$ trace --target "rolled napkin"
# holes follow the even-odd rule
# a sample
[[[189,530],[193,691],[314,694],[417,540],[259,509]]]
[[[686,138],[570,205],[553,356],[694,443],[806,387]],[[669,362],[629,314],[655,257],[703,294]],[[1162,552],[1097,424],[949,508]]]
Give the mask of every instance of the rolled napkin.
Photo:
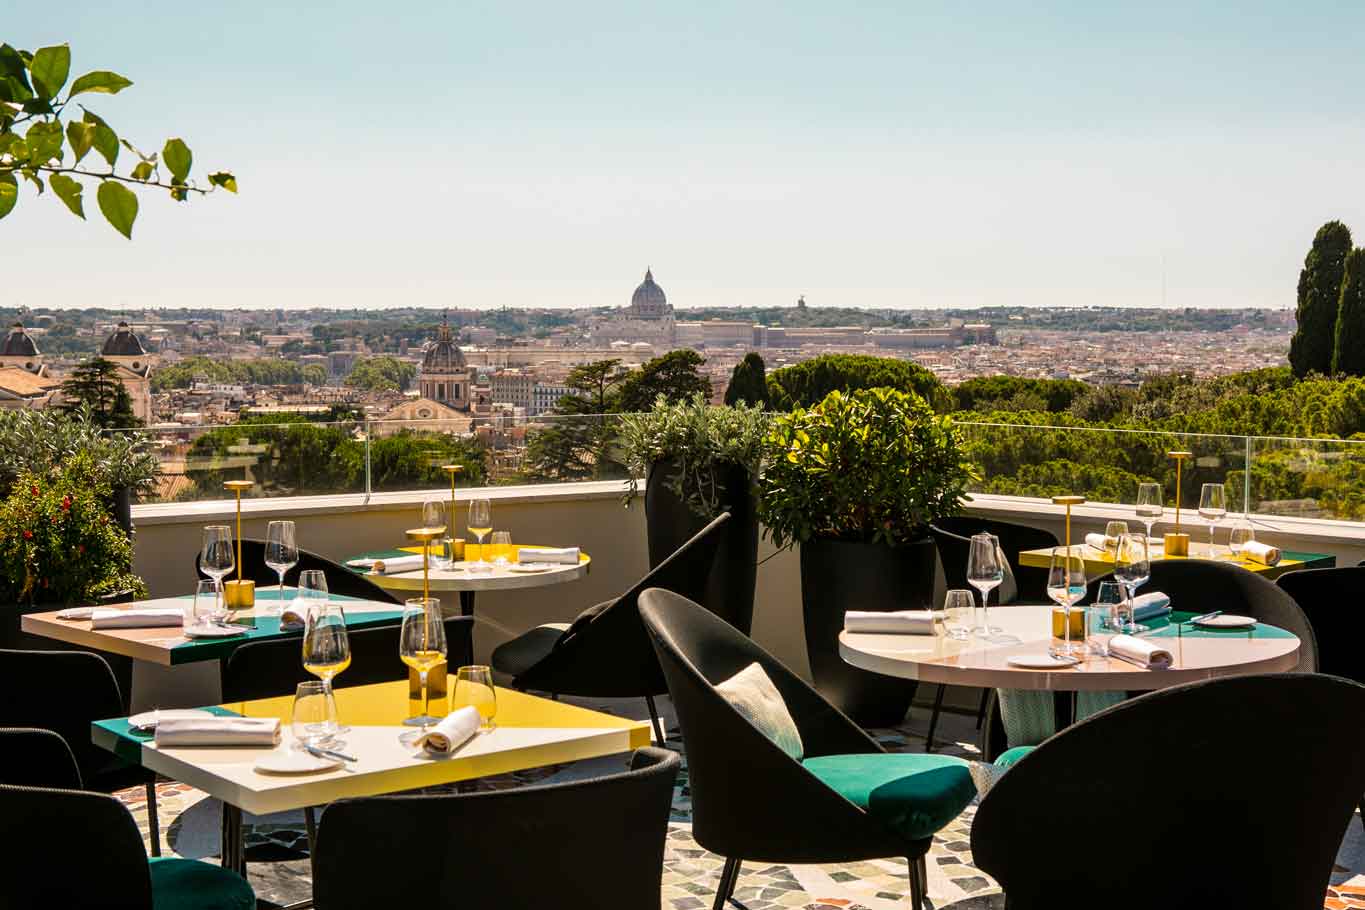
[[[96,608],[91,614],[92,629],[164,627],[175,627],[182,626],[184,622],[184,608],[132,608],[128,609]]]
[[[56,613],[56,618],[60,620],[77,621],[90,621],[96,608],[87,606],[85,607],[74,607],[61,610]]]
[[[288,606],[283,609],[280,616],[280,626],[282,630],[291,631],[303,629],[306,625],[306,618],[304,612],[298,608],[292,606]]]
[[[935,620],[942,619],[943,613],[930,610],[906,610],[886,612],[864,611],[846,611],[844,630],[851,633],[894,634],[931,635],[935,633],[934,625]]]
[[[1265,543],[1253,540],[1244,545],[1243,554],[1247,560],[1269,566],[1276,566],[1282,557],[1282,553],[1280,549]]]
[[[281,741],[281,724],[279,718],[253,718],[229,716],[165,719],[158,723],[155,734],[156,747],[213,746],[261,746],[272,747]]]
[[[580,561],[580,549],[576,547],[570,547],[560,548],[522,547],[518,549],[517,559],[518,563],[548,563],[572,565],[577,565]]]
[[[386,575],[421,569],[423,565],[424,557],[418,554],[385,559],[374,560],[372,567],[373,574]]]
[[[1138,622],[1166,615],[1171,612],[1170,598],[1162,592],[1150,592],[1133,598],[1133,612],[1134,620]]]
[[[1085,535],[1085,543],[1092,548],[1103,551],[1111,551],[1117,543],[1117,539],[1098,533],[1089,533]]]
[[[1110,656],[1119,658],[1127,662],[1152,670],[1168,669],[1173,662],[1172,652],[1159,646],[1148,640],[1133,636],[1120,634],[1113,637],[1108,644]]]
[[[482,721],[476,707],[465,706],[451,713],[416,741],[427,752],[435,754],[452,754],[476,734]]]

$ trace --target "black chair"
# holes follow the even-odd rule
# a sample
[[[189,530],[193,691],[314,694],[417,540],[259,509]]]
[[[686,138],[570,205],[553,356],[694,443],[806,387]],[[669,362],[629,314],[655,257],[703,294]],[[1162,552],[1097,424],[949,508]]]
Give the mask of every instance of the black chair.
[[[1365,683],[1365,664],[1358,645],[1359,623],[1358,606],[1365,601],[1365,565],[1360,566],[1292,571],[1279,576],[1275,584],[1292,597],[1306,616],[1313,630],[1318,649],[1317,671]]]
[[[0,728],[0,784],[29,787],[43,787],[78,790],[83,789],[83,784],[74,754],[61,736],[50,730],[34,728]]]
[[[589,780],[472,794],[404,795],[339,800],[330,805],[320,821],[313,900],[317,910],[368,910],[395,905],[395,893],[421,894],[420,905],[429,910],[457,910],[499,907],[568,910],[643,910],[660,907],[663,857],[674,782],[681,762],[675,752],[649,747],[634,753],[630,770]]]
[[[1001,883],[1010,910],[1060,910],[1233,907],[1243,910],[1307,910],[1321,907],[1339,846],[1365,783],[1365,735],[1351,719],[1365,715],[1365,687],[1346,680],[1313,674],[1277,674],[1222,678],[1153,692],[1110,709],[1059,733],[1013,765],[983,798],[972,824],[971,847],[974,863]],[[1098,863],[1077,840],[1079,822],[1107,859]],[[1137,779],[1117,786],[1109,770],[1134,769]],[[1173,845],[1186,845],[1187,852],[1173,859]],[[1058,811],[1058,807],[1081,807],[1078,814]]]
[[[727,858],[713,907],[718,910],[732,897],[743,860],[771,863],[836,863],[896,856],[908,858],[912,908],[923,908],[926,879],[924,861],[934,833],[956,817],[977,795],[966,763],[954,757],[924,754],[889,754],[803,680],[745,636],[697,604],[669,591],[650,589],[639,597],[639,609],[662,667],[685,741],[693,809],[693,835],[700,846]],[[783,699],[801,736],[804,756],[799,762],[771,741],[716,690],[715,686],[757,662]]]
[[[688,596],[704,595],[723,527],[730,519],[729,513],[722,513],[619,598],[584,610],[567,628],[561,624],[542,625],[497,647],[491,655],[492,668],[513,677],[515,688],[598,698],[643,697],[646,701],[659,746],[665,743],[665,735],[653,698],[668,690],[637,611],[637,596],[648,587],[662,588]]]
[[[159,856],[161,851],[154,774],[143,768],[122,762],[108,751],[92,744],[90,728],[92,721],[119,717],[126,714],[120,688],[108,664],[97,654],[85,652],[0,650],[0,727],[47,729],[59,735],[72,752],[85,788],[106,794],[141,784],[146,788],[152,856]]]
[[[298,553],[299,562],[285,573],[285,584],[296,584],[300,573],[306,570],[320,570],[324,572],[330,593],[389,603],[402,603],[397,598],[362,575],[348,569],[345,566],[314,553],[299,548]],[[265,563],[265,540],[243,538],[241,542],[243,567],[242,578],[256,582],[259,598],[261,589],[278,585],[281,577]],[[196,554],[195,567],[198,578],[209,579],[200,567],[201,554]],[[235,570],[227,579],[234,579],[238,576]]]
[[[147,859],[141,837],[129,811],[113,796],[70,789],[54,789],[0,785],[0,815],[10,835],[0,853],[0,905],[19,908],[56,907],[74,910],[256,910],[254,892],[243,878],[215,864],[179,858]]]

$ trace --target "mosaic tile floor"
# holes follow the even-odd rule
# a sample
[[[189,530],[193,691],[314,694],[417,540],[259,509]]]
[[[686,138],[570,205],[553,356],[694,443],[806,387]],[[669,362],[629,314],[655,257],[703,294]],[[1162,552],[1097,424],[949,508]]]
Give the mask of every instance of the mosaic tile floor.
[[[792,866],[749,863],[744,866],[734,895],[749,910],[800,908],[804,910],[902,910],[909,904],[906,863],[890,859],[828,866]],[[971,806],[935,838],[928,860],[929,894],[935,910],[1000,910],[1005,904],[994,881],[972,865],[969,830],[976,806]],[[691,806],[685,766],[675,789],[663,880],[663,907],[667,910],[705,910],[710,907],[724,859],[699,847],[691,837]],[[218,850],[219,809],[216,801],[185,785],[165,782],[157,788],[164,843],[178,856],[212,858]],[[1327,910],[1365,907],[1365,833],[1357,820],[1347,832],[1333,878],[1334,887],[1325,900]],[[280,904],[307,898],[312,885],[307,860],[253,863],[248,867],[252,884],[261,899]],[[304,845],[302,813],[248,820],[247,849],[277,855]],[[596,775],[622,766],[619,757],[540,769],[478,781],[479,789],[501,789],[536,782],[555,782]],[[972,718],[946,714],[940,724],[940,752],[973,758],[975,731]],[[927,712],[916,709],[905,727],[872,732],[889,751],[922,751]],[[146,836],[145,792],[138,788],[120,794]],[[644,707],[620,702],[582,702],[587,706],[635,718]],[[681,742],[671,738],[668,745],[680,750]]]

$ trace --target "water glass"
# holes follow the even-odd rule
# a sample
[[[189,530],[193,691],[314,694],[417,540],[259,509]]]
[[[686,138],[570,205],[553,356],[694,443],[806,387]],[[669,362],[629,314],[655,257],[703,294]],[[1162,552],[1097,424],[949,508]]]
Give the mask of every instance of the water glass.
[[[511,562],[512,552],[512,539],[509,531],[496,531],[492,533],[490,549],[493,557],[492,563],[500,567],[506,566]]]
[[[228,616],[228,611],[222,599],[218,581],[200,580],[197,584],[189,615],[185,623],[187,627],[195,626],[218,625],[224,623]]]
[[[421,528],[439,534],[438,540],[443,538],[448,526],[445,511],[446,506],[444,500],[439,498],[428,498],[423,503],[421,511]],[[440,547],[434,550],[428,550],[428,558],[430,566],[440,569],[449,568],[449,562],[445,559],[444,547]],[[429,548],[430,544],[423,545]]]
[[[1105,529],[1105,548],[1106,556],[1113,560],[1115,555],[1118,538],[1129,532],[1127,522],[1123,520],[1112,520],[1107,522]]]
[[[481,720],[481,729],[490,730],[494,728],[494,718],[497,712],[496,693],[490,667],[474,665],[459,668],[451,703],[451,711],[468,706],[473,706],[478,710]]]
[[[296,743],[318,746],[331,743],[339,731],[338,713],[335,699],[330,687],[323,682],[309,681],[297,685],[291,716],[291,730]]]
[[[1255,532],[1254,527],[1248,519],[1243,518],[1235,523],[1230,531],[1229,546],[1234,559],[1242,560],[1247,545],[1255,541]]]
[[[954,589],[946,592],[944,604],[945,626],[948,637],[957,640],[965,640],[970,637],[976,607],[973,592],[965,589]]]
[[[1118,581],[1103,581],[1099,584],[1095,602],[1087,610],[1087,644],[1091,654],[1108,657],[1109,642],[1118,633],[1121,621],[1120,615],[1124,602],[1124,589]]]

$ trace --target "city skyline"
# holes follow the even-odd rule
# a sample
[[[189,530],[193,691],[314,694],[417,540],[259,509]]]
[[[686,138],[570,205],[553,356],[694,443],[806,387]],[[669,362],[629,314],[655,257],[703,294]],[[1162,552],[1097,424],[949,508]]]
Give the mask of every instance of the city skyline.
[[[426,10],[400,19],[356,2],[259,10],[186,8],[175,20],[108,16],[92,3],[76,2],[61,21],[28,7],[16,10],[2,39],[27,48],[70,40],[75,70],[116,69],[136,83],[121,95],[89,102],[135,142],[155,148],[169,135],[183,135],[204,168],[232,167],[243,191],[180,205],[147,193],[131,244],[97,219],[78,223],[53,199],[21,190],[20,208],[0,226],[24,264],[9,274],[7,304],[58,307],[462,308],[623,306],[643,269],[652,266],[676,308],[793,305],[904,308],[1003,306],[1293,307],[1297,273],[1317,226],[1336,217],[1365,232],[1365,201],[1349,192],[1361,184],[1365,121],[1351,94],[1365,68],[1350,39],[1365,19],[1359,6],[1319,1],[1290,10],[1253,3],[1232,18],[1211,3],[1107,11],[1068,1],[1041,12],[1001,4],[967,13],[891,8],[839,14],[814,4],[664,7],[605,4]]]

